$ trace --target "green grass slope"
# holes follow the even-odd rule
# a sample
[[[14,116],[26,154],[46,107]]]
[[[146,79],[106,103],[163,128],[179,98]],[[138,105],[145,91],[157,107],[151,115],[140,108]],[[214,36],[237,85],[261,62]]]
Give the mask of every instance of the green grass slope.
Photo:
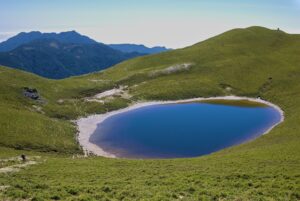
[[[0,100],[0,146],[9,147],[19,149],[32,149],[42,151],[69,152],[71,153],[80,151],[76,141],[76,129],[73,123],[69,120],[95,112],[102,112],[126,106],[126,101],[119,100],[115,100],[102,106],[96,103],[88,103],[82,99],[83,97],[94,91],[101,90],[114,86],[110,83],[97,85],[92,83],[82,82],[75,78],[71,80],[58,81],[46,79],[32,74],[8,68],[0,67],[0,89],[1,93]],[[42,97],[41,101],[35,101],[28,98],[23,95],[23,87],[36,88]]]
[[[38,164],[17,172],[0,175],[0,199],[63,200],[300,200],[300,83],[300,35],[293,35],[260,27],[251,27],[246,29],[236,29],[187,48],[129,60],[102,72],[56,81],[44,79],[30,74],[2,67],[0,69],[0,155],[1,159],[19,155],[24,152],[29,155],[38,155],[42,157]],[[71,120],[94,113],[101,113],[123,107],[137,100],[148,100],[177,99],[197,97],[221,96],[234,95],[254,97],[259,96],[280,106],[285,111],[285,121],[267,134],[253,141],[206,156],[190,159],[158,160],[141,160],[107,159],[99,157],[83,158],[73,158],[71,153],[81,153],[75,139],[76,129]],[[94,102],[87,102],[84,98],[120,85],[126,85],[132,97],[128,99],[117,96],[102,104]],[[25,86],[37,88],[43,98],[43,102],[32,101],[22,96],[22,89]],[[183,68],[184,64],[190,64],[189,68]]]

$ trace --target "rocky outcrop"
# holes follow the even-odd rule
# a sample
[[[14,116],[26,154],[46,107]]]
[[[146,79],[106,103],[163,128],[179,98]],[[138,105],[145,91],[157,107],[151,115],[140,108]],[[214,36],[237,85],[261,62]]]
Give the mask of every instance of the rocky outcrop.
[[[30,98],[34,100],[39,100],[40,98],[40,96],[37,90],[38,89],[33,88],[25,87],[23,89],[23,95],[26,97]]]

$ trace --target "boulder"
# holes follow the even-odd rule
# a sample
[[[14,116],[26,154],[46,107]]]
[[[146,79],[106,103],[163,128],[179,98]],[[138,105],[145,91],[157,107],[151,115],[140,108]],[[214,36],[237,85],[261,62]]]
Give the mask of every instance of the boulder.
[[[34,100],[36,100],[40,99],[39,93],[38,93],[37,89],[33,88],[25,87],[23,89],[23,95],[26,97],[30,98]]]

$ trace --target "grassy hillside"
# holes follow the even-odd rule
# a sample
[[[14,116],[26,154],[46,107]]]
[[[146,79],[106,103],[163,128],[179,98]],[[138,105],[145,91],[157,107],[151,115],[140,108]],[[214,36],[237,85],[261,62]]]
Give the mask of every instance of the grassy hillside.
[[[49,80],[26,73],[2,67],[0,69],[0,154],[2,159],[25,153],[34,156],[41,156],[37,164],[16,173],[2,174],[0,178],[0,193],[0,198],[43,200],[300,200],[300,92],[300,35],[292,35],[259,27],[251,27],[246,29],[236,29],[187,48],[129,60],[102,72],[57,81]],[[101,113],[123,107],[137,100],[158,100],[216,96],[235,95],[254,97],[259,96],[280,106],[285,111],[285,121],[268,134],[254,141],[215,153],[208,156],[191,159],[157,160],[140,160],[108,159],[97,157],[73,159],[72,154],[81,153],[75,139],[76,129],[70,120],[93,113]],[[121,85],[128,86],[127,90],[132,97],[115,96],[102,103],[85,101],[85,98]],[[37,88],[42,97],[42,101],[34,101],[22,96],[22,87]]]
[[[0,89],[1,93],[0,100],[0,145],[2,146],[20,149],[33,149],[43,151],[47,151],[70,152],[79,151],[75,138],[76,130],[75,126],[69,120],[95,112],[103,112],[121,107],[125,107],[128,101],[120,99],[117,99],[102,105],[98,103],[86,102],[83,97],[99,90],[103,90],[109,87],[113,87],[113,83],[100,84],[73,79],[60,81],[51,80],[39,77],[35,75],[12,69],[0,67]],[[41,97],[39,101],[32,100],[23,95],[23,87],[28,87],[37,89]]]

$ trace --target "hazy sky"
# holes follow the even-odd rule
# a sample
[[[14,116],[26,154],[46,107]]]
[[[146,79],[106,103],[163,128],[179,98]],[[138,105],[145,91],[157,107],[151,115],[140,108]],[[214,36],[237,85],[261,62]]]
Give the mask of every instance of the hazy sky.
[[[149,46],[159,45],[163,45],[174,48],[190,45],[233,28],[257,25],[273,28],[279,27],[286,32],[295,33],[300,33],[300,0],[0,0],[0,41],[4,40],[13,35],[22,31],[31,31],[36,30],[44,32],[58,32],[70,30],[75,30],[92,38],[100,42],[109,43],[130,43],[145,44]]]

